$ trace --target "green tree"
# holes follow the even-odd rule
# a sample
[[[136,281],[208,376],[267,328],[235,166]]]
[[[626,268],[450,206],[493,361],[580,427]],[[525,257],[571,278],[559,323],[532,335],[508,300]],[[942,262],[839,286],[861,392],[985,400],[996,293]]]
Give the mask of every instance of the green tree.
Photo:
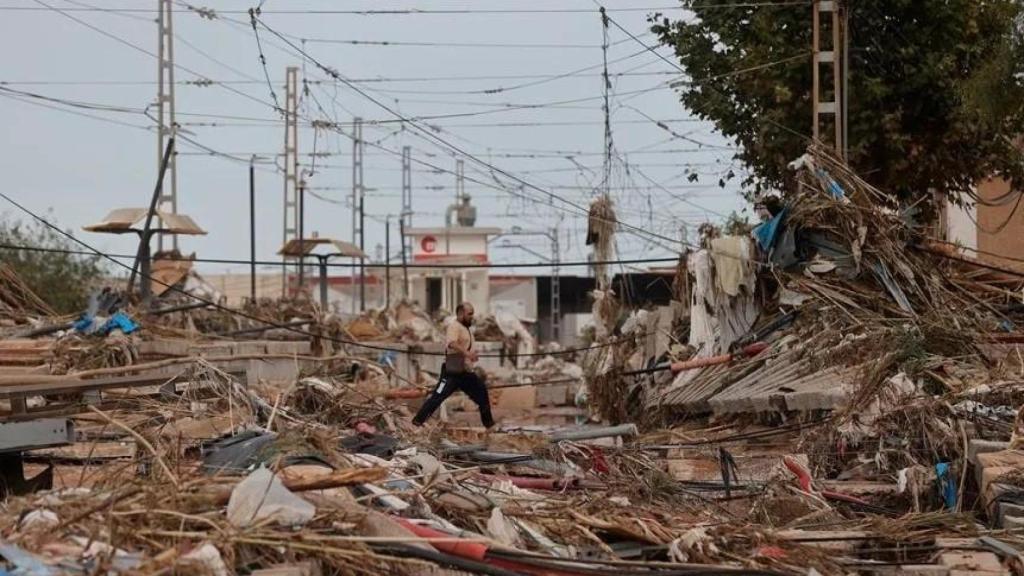
[[[1024,184],[1024,161],[1019,138],[1024,132],[1024,50],[1022,46],[1022,0],[949,0],[942,2],[911,0],[859,0],[849,5],[849,162],[867,181],[905,201],[916,201],[935,189],[959,201],[979,178],[998,174]],[[651,17],[652,29],[665,46],[671,46],[690,79],[681,89],[681,103],[742,146],[737,158],[751,168],[752,176],[744,183],[749,191],[791,189],[792,176],[785,165],[805,151],[811,129],[811,8],[809,3],[754,3],[743,0],[682,0],[692,14],[674,22],[657,14]]]
[[[0,256],[21,278],[32,291],[59,313],[75,313],[85,308],[90,294],[106,272],[103,262],[98,256],[87,256],[58,252],[64,250],[81,252],[82,248],[54,230],[34,220],[24,223],[16,220],[0,219]],[[57,251],[19,250],[9,247],[30,247]],[[52,222],[52,217],[46,218]]]

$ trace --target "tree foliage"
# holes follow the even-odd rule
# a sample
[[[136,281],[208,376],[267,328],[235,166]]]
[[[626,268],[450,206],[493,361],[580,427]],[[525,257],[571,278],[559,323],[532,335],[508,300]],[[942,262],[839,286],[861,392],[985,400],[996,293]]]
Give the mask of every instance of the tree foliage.
[[[868,182],[911,203],[935,190],[959,201],[983,176],[1002,175],[1024,185],[1024,161],[1019,138],[1024,132],[1024,51],[1021,0],[949,0],[942,2],[921,2],[917,0],[859,0],[849,5],[849,162]],[[736,0],[682,0],[692,14],[676,22],[655,14],[650,21],[662,44],[671,47],[690,78],[680,91],[683,104],[743,147],[737,157],[752,170],[747,190],[790,189],[792,178],[785,165],[806,150],[812,122],[811,8],[809,3],[767,5]],[[831,81],[822,65],[824,83]],[[832,39],[828,30],[824,46]]]
[[[74,251],[82,249],[66,237],[35,220],[28,223],[0,218],[0,244],[5,246],[0,253],[5,261],[37,295],[59,313],[75,313],[85,308],[90,293],[104,274],[106,270],[98,256],[85,256],[67,253],[30,250],[14,250],[6,247],[32,247],[51,250],[65,250]]]

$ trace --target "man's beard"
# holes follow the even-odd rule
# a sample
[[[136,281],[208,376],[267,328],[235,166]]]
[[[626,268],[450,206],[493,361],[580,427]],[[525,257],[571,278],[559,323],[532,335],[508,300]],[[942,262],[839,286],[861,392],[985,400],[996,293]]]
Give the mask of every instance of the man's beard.
[[[473,323],[471,319],[463,319],[458,321],[467,328],[471,327]]]

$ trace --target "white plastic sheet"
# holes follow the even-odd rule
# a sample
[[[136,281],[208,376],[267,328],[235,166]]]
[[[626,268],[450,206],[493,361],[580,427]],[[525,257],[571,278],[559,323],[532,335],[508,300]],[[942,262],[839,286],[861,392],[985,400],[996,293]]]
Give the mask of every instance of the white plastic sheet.
[[[236,527],[243,528],[269,521],[282,526],[300,526],[309,522],[315,516],[315,507],[311,504],[289,491],[275,474],[261,466],[235,487],[230,497],[227,509],[227,516],[230,523]]]

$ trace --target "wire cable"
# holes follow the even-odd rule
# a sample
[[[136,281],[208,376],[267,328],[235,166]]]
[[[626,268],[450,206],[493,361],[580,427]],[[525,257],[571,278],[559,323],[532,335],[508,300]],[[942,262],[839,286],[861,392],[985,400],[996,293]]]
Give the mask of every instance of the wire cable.
[[[341,82],[357,93],[396,117],[398,120],[415,129],[416,133],[443,146],[485,168],[512,180],[523,186],[547,196],[552,201],[556,200],[573,207],[585,214],[589,214],[589,210],[577,203],[566,199],[550,191],[546,190],[489,163],[438,136],[431,130],[421,127],[417,121],[406,117],[386,104],[375,98],[359,87],[349,82],[338,72],[324,65],[304,50],[279,33],[273,28],[269,27],[263,19],[257,18],[258,23],[327,74]],[[647,235],[675,244],[685,244],[683,241],[651,232],[639,227],[617,220],[615,223],[626,231],[635,234]]]
[[[469,15],[552,14],[569,14],[592,13],[592,10],[577,8],[503,8],[499,9],[477,8],[457,8],[441,9],[419,8],[395,9],[346,10],[338,9],[291,9],[263,10],[264,14],[287,15],[347,15],[380,16],[435,15]],[[721,3],[710,3],[688,6],[670,5],[635,7],[609,8],[608,12],[644,12],[668,10],[683,10],[698,9],[702,10],[748,8],[807,6],[811,4],[811,0],[762,0],[756,1]],[[202,10],[214,15],[227,14],[247,14],[246,10],[231,9],[215,10],[188,6],[195,11]],[[38,11],[38,8],[27,6],[0,6],[0,11]],[[118,12],[139,13],[157,13],[154,9],[126,8],[118,8]],[[79,12],[92,12],[98,9],[80,8],[68,9]]]
[[[152,282],[165,287],[170,291],[230,314],[266,325],[272,328],[281,329],[313,338],[317,338],[335,343],[379,351],[403,354],[411,354],[407,350],[337,338],[302,330],[296,327],[276,322],[242,311],[230,308],[214,301],[189,292],[154,277],[139,274],[140,281]],[[96,256],[109,261],[127,270],[132,270],[133,266],[126,264],[83,241],[45,219],[16,201],[4,192],[0,190],[0,197],[43,225],[84,248]],[[550,352],[522,353],[518,357],[536,357],[566,355],[591,351],[616,345],[634,339],[630,337],[623,337],[588,347],[568,349]],[[416,351],[416,355],[443,357],[446,352]],[[503,357],[503,354],[479,354],[479,357]]]
[[[608,17],[609,22],[615,25],[621,31],[652,53],[656,55],[662,60],[683,74],[689,74],[680,65],[661,54],[657,52],[655,48],[648,45],[635,35],[625,28],[612,18]],[[808,136],[781,124],[769,118],[764,118],[765,121],[779,128],[805,140],[812,140]],[[803,4],[808,6],[811,2],[793,2],[791,5]],[[725,97],[721,92],[711,87],[707,88]],[[700,9],[705,9],[712,6],[699,6]],[[729,6],[738,6],[738,4],[732,5]]]
[[[550,267],[550,263],[527,262],[523,263],[489,263],[438,264],[420,263],[408,263],[403,266],[412,269],[485,269]],[[167,256],[160,259],[172,261],[218,264],[241,265],[254,264],[265,267],[290,267],[295,265],[277,260],[255,260],[241,259],[177,257]],[[584,267],[598,265],[677,263],[678,257],[621,259],[601,261],[578,261],[560,262],[559,267]],[[4,243],[0,243],[0,249],[11,250],[19,250],[42,253],[57,253],[61,254],[95,256],[95,251],[51,248]],[[325,265],[329,268],[359,268],[359,263],[329,262]],[[130,260],[135,258],[135,255],[125,254],[103,253],[104,257]],[[375,265],[369,263],[368,267],[385,266],[382,263]],[[404,267],[400,264],[391,264],[392,267]]]

